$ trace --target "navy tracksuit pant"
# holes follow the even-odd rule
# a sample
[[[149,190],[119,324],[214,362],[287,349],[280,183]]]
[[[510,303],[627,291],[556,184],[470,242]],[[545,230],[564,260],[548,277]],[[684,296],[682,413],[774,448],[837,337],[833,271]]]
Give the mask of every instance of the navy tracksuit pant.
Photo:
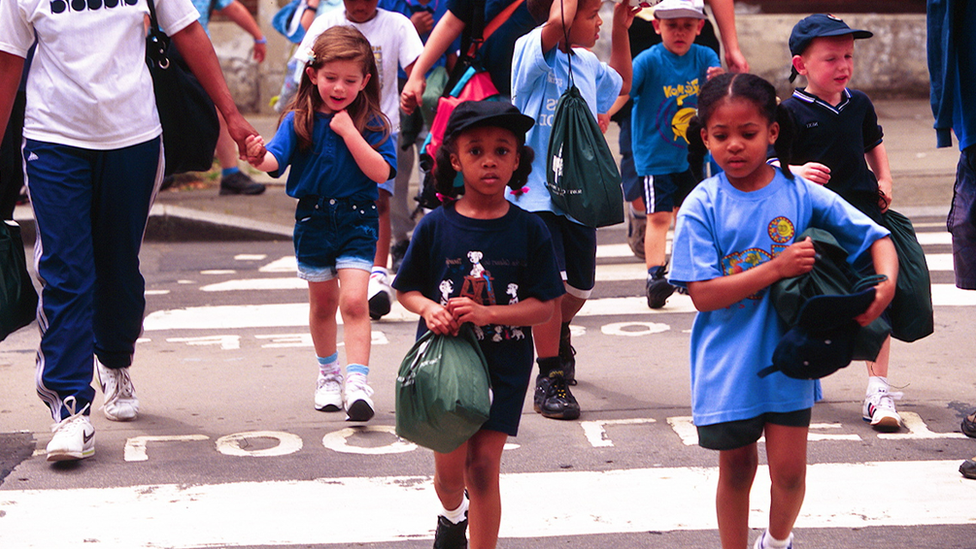
[[[94,399],[93,378],[94,356],[110,369],[130,366],[136,341],[141,332],[145,306],[144,281],[139,269],[139,253],[152,201],[162,179],[163,163],[159,137],[144,143],[116,150],[94,150],[25,139],[23,153],[28,190],[37,228],[35,264],[42,288],[38,310],[41,341],[37,356],[37,391],[57,421],[70,415],[63,405],[64,398],[75,396],[78,411]]]

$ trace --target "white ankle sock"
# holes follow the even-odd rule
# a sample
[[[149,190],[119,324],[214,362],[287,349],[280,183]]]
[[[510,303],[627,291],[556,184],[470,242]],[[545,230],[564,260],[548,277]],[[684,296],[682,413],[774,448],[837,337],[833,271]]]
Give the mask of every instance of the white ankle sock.
[[[792,536],[787,537],[785,540],[778,540],[772,537],[768,530],[763,534],[762,542],[762,549],[785,549],[789,546]]]
[[[442,509],[441,515],[443,516],[453,523],[458,524],[466,518],[465,515],[468,509],[468,501],[467,497],[464,497],[461,504],[457,509],[453,510]]]
[[[870,376],[868,379],[868,384],[866,392],[867,395],[873,394],[877,392],[888,392],[890,387],[886,377],[876,376]]]

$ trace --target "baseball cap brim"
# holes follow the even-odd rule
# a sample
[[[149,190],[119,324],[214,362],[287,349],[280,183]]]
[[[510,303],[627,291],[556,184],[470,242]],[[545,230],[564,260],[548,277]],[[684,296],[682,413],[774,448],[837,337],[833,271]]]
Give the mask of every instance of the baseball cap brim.
[[[504,100],[483,100],[479,101],[465,101],[457,105],[451,114],[444,135],[444,139],[452,139],[462,132],[469,129],[486,126],[496,126],[511,130],[519,136],[523,136],[536,123],[533,119],[523,114],[509,102]]]

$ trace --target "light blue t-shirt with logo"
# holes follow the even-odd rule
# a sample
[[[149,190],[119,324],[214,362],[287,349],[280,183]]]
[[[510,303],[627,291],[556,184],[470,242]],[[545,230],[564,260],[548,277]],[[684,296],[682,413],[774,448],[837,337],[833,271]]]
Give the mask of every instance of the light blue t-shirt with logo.
[[[546,53],[542,51],[541,26],[517,40],[515,47],[512,74],[512,103],[524,114],[534,119],[536,123],[526,135],[526,143],[536,152],[531,173],[525,186],[525,192],[519,196],[508,194],[509,200],[527,211],[550,211],[560,215],[567,215],[553,206],[546,185],[546,170],[547,152],[556,105],[561,95],[567,90],[569,81],[569,56],[556,47]],[[608,112],[619,94],[622,86],[622,78],[616,71],[601,61],[590,51],[575,47],[572,62],[573,80],[593,114]]]

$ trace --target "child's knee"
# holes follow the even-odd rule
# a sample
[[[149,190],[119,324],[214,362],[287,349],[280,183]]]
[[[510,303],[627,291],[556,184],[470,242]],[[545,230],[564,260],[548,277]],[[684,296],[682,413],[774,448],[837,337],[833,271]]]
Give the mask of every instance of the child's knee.
[[[799,462],[785,466],[770,468],[770,477],[772,485],[781,490],[789,492],[796,492],[805,488],[805,478],[806,468],[805,463]]]

